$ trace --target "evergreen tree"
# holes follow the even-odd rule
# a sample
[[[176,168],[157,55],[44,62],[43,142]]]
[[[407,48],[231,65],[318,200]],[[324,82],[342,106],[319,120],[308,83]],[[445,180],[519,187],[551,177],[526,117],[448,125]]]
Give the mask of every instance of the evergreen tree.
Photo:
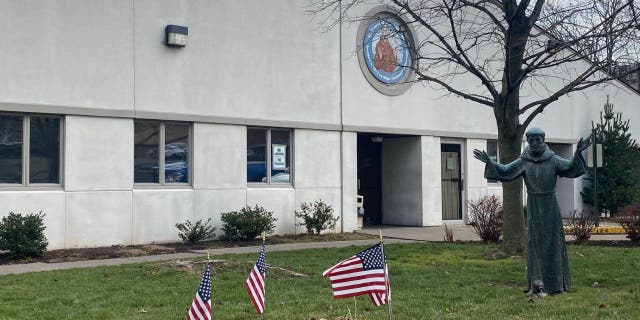
[[[629,119],[622,121],[622,113],[613,113],[613,105],[608,100],[604,107],[604,113],[600,112],[600,123],[595,126],[595,132],[597,143],[602,145],[602,153],[603,166],[596,169],[597,181],[597,199],[600,212],[607,212],[614,217],[622,207],[633,203],[639,199],[640,195],[639,187],[640,173],[640,150],[629,132]],[[593,206],[593,186],[594,168],[589,168],[587,180],[591,183],[584,188],[581,194],[584,202]]]

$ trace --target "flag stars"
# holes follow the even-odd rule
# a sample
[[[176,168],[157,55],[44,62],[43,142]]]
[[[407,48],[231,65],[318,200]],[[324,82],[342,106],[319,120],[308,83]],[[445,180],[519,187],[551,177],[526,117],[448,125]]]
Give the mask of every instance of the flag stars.
[[[383,262],[382,253],[382,249],[379,244],[361,252],[357,255],[362,261],[364,270],[380,269],[384,269]]]
[[[209,300],[211,296],[211,289],[210,272],[210,268],[208,265],[206,269],[202,280],[198,290],[198,293],[204,301]]]

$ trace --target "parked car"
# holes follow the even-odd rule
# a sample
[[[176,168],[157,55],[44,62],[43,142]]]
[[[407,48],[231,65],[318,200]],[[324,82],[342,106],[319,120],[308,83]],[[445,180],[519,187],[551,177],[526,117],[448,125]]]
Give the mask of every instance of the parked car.
[[[290,176],[288,172],[281,172],[276,174],[271,177],[271,182],[274,183],[289,183],[290,181]],[[263,179],[262,177],[262,182],[266,182],[266,177],[264,177]]]
[[[166,145],[165,146],[165,159],[167,159],[186,160],[188,153],[188,145],[185,143],[171,143]]]
[[[165,182],[172,183],[170,182],[177,183],[188,183],[188,163],[185,161],[180,161],[176,162],[170,163],[165,164]]]

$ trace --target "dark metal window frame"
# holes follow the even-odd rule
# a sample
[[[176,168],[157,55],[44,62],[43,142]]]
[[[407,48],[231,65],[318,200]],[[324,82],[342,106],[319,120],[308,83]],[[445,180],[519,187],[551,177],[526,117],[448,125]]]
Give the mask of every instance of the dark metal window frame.
[[[157,186],[166,187],[188,187],[192,186],[193,175],[192,171],[193,165],[193,123],[189,122],[175,121],[145,120],[136,120],[134,122],[134,162],[135,160],[135,123],[140,122],[158,124],[159,126],[159,148],[158,155],[159,159],[158,166],[158,182],[135,182],[135,162],[134,165],[134,185],[137,187],[159,187]],[[188,140],[189,148],[187,156],[188,164],[187,170],[188,172],[187,183],[177,182],[165,182],[165,129],[167,124],[179,124],[188,125]]]
[[[21,183],[0,183],[0,189],[9,189],[17,187],[46,188],[53,187],[61,187],[63,184],[64,170],[64,151],[63,147],[64,139],[64,116],[55,114],[9,113],[2,112],[0,115],[15,116],[22,117],[23,124],[22,131],[22,179]],[[58,181],[57,183],[32,183],[29,181],[30,169],[30,153],[31,137],[30,126],[32,117],[42,117],[55,118],[60,119],[58,152],[59,156]]]
[[[294,163],[294,130],[290,128],[268,127],[251,126],[247,128],[247,132],[251,129],[259,129],[266,130],[265,153],[266,161],[266,182],[251,182],[247,181],[248,186],[253,187],[267,186],[272,187],[282,186],[283,187],[289,187],[293,186],[295,168]],[[289,182],[272,182],[272,167],[271,169],[272,159],[271,134],[272,130],[281,131],[287,131],[289,134],[289,151],[290,155],[289,176]],[[245,160],[247,157],[245,154]]]

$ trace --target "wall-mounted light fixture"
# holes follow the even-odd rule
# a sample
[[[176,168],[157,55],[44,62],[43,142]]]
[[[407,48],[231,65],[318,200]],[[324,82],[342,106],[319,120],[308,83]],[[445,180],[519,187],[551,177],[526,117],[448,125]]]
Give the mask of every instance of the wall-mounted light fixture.
[[[175,25],[167,25],[165,28],[165,45],[172,47],[185,47],[188,42],[188,27]]]

